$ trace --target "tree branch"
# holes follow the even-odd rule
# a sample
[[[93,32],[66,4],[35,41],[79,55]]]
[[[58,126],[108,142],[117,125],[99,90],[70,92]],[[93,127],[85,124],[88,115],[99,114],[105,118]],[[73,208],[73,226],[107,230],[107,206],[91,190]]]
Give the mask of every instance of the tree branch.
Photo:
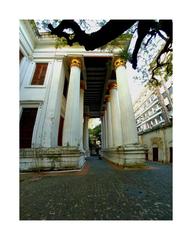
[[[62,20],[58,27],[54,28],[50,23],[48,27],[51,31],[51,33],[60,37],[67,37],[68,44],[72,44],[75,42],[79,42],[80,45],[84,45],[85,49],[88,50],[93,50],[106,44],[120,35],[133,25],[136,21],[137,20],[111,20],[108,22],[99,30],[90,34],[86,34],[74,20]],[[69,38],[70,38],[70,34],[66,35],[66,33],[64,34],[63,30],[69,28],[71,28],[74,33],[74,37],[71,41]]]
[[[86,50],[93,50],[97,48],[101,47],[105,45],[119,36],[128,29],[130,28],[138,21],[138,29],[137,27],[138,37],[133,51],[131,63],[135,70],[137,66],[137,56],[144,38],[150,33],[152,36],[148,40],[145,48],[153,36],[157,33],[162,37],[163,36],[160,32],[160,29],[164,31],[168,37],[168,39],[163,38],[166,40],[166,45],[164,49],[160,54],[157,59],[157,65],[159,61],[162,54],[167,51],[171,51],[168,46],[172,43],[172,20],[160,20],[159,23],[153,20],[110,20],[99,30],[90,34],[86,34],[74,20],[62,20],[59,25],[55,29],[50,23],[47,27],[51,30],[51,34],[57,35],[58,37],[62,37],[66,38],[68,44],[71,46],[76,42],[84,46]],[[70,34],[63,31],[68,28],[72,29],[74,33]]]

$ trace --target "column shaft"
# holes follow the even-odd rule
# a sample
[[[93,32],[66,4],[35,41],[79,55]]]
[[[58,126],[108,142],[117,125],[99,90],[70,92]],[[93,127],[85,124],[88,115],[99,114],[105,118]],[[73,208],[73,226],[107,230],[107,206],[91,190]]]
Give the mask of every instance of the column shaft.
[[[106,109],[104,114],[105,122],[105,148],[108,148],[109,147],[108,142],[108,126],[107,115],[107,111]]]
[[[85,115],[84,119],[84,123],[83,136],[83,141],[84,149],[88,154],[89,152],[89,136],[88,127],[88,123],[89,117]]]
[[[83,120],[84,108],[84,89],[81,88],[80,91],[80,148],[83,149],[83,122],[84,118]]]
[[[26,73],[28,68],[30,65],[30,60],[26,57],[24,56],[22,60],[21,59],[20,68],[20,72],[19,70],[20,76],[20,88],[24,80],[25,76]]]
[[[121,120],[121,116],[119,102],[118,91],[117,93],[116,85],[113,85],[116,87],[112,87],[110,90],[111,102],[111,110],[112,118],[111,116],[112,122],[113,142],[113,146],[116,147],[121,146],[123,142],[122,139],[122,133]]]
[[[105,138],[104,125],[105,124],[104,121],[104,117],[105,116],[101,117],[101,144],[102,142],[101,146],[103,150],[105,147]]]
[[[107,119],[108,123],[107,121],[108,131],[108,146],[109,148],[113,147],[113,138],[112,127],[111,112],[111,104],[109,100],[107,103]]]
[[[80,132],[79,128],[80,122],[80,68],[77,66],[71,66],[71,69],[69,81],[68,92],[66,106],[65,118],[63,134],[63,146],[76,146],[74,147],[80,146]]]
[[[64,74],[63,61],[61,60],[54,60],[52,70],[52,77],[50,85],[50,89],[47,97],[47,101],[44,102],[45,106],[45,110],[44,123],[42,127],[42,141],[41,143],[43,147],[56,147],[58,144],[58,133],[60,117],[61,107],[62,98],[64,83]]]
[[[123,142],[124,145],[138,143],[138,136],[136,127],[136,123],[133,109],[132,102],[129,90],[128,78],[125,66],[121,65],[119,65],[116,69],[116,74],[118,89],[119,100],[121,113],[122,130]]]

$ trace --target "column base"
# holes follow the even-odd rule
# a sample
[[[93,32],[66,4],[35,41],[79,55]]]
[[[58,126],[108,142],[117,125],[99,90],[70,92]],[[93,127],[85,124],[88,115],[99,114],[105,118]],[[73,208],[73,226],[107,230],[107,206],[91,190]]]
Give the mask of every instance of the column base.
[[[90,151],[89,150],[85,150],[85,157],[90,157]]]
[[[32,148],[20,149],[20,170],[21,172],[28,171],[38,171],[69,170],[73,170],[77,169],[77,170],[82,168],[85,162],[85,154],[78,149],[79,148],[71,147],[54,147],[52,148]]]
[[[122,146],[115,148],[104,149],[102,152],[102,157],[107,160],[115,164],[125,167],[141,166],[145,164],[145,160],[147,149],[145,146],[138,144],[129,144],[131,145]]]

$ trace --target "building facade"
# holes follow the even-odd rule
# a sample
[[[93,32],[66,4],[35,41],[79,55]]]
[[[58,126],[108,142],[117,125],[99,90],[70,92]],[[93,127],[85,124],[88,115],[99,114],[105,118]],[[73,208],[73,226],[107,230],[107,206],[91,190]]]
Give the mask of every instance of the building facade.
[[[21,20],[19,29],[20,49],[20,167],[21,171],[44,170],[78,169],[82,168],[89,154],[88,121],[90,117],[95,118],[100,118],[102,126],[102,156],[106,159],[120,165],[124,166],[144,163],[146,149],[139,142],[133,108],[130,95],[127,74],[127,63],[117,55],[110,52],[99,50],[91,51],[87,52],[83,47],[77,46],[71,47],[55,48],[55,44],[56,40],[54,36],[46,35],[37,36],[34,32],[28,20]]]
[[[134,104],[134,109],[137,129],[139,136],[140,143],[145,144],[148,149],[148,154],[146,155],[146,159],[154,161],[169,162],[173,162],[173,158],[172,135],[172,130],[173,108],[173,99],[172,95],[173,89],[173,82],[171,78],[166,82],[161,80],[161,86],[151,90],[147,87],[145,87],[141,94]]]
[[[136,121],[136,124],[138,133],[149,131],[154,128],[155,128],[169,124],[172,122],[173,109],[173,105],[172,94],[173,84],[172,79],[167,80],[169,81],[163,83],[161,87],[158,87],[152,90],[151,90],[147,87],[145,87],[143,91],[139,97],[134,104],[134,109]]]

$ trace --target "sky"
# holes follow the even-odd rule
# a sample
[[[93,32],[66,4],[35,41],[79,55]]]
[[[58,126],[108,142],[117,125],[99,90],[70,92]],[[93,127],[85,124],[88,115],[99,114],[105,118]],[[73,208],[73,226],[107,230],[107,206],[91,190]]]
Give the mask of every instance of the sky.
[[[85,30],[86,33],[90,33],[98,31],[101,27],[99,24],[100,20],[101,21],[103,20],[87,19],[86,20],[87,26],[85,29],[84,25],[80,24],[80,20],[78,19],[74,19],[74,21],[76,21],[80,26],[83,30]],[[36,24],[36,25],[38,28],[39,33],[47,32],[41,23],[44,20],[40,19],[42,20],[39,19],[35,19],[37,20],[34,20]],[[51,23],[54,21],[52,20],[47,20],[47,22]],[[105,20],[106,22],[109,20]],[[57,23],[56,27],[58,25]]]
[[[131,64],[127,63],[127,67],[129,70],[129,74],[128,75],[130,92],[133,104],[135,102],[141,92],[143,88],[143,84],[142,84],[141,80],[136,80],[136,76],[138,76],[138,72],[131,67]],[[86,21],[88,28],[85,28],[86,33],[89,33],[97,31],[102,27],[97,23],[101,20],[86,19]],[[93,128],[101,123],[99,118],[94,118],[96,119],[91,119],[89,122],[89,128]],[[38,24],[38,29],[40,33],[41,33],[45,32],[45,28],[42,27],[41,22],[42,20],[37,19],[36,21],[35,19],[36,24]],[[137,38],[137,34],[134,34],[130,45],[130,49],[133,50]],[[78,23],[79,23],[79,20],[77,19],[74,20]],[[52,21],[50,20],[49,20],[50,22]],[[106,22],[108,21],[107,19]],[[82,25],[81,26],[82,28]]]
[[[131,96],[132,102],[133,104],[136,101],[144,87],[144,85],[141,81],[136,79],[135,77],[138,75],[137,71],[133,69],[130,63],[127,63],[128,73],[127,75],[129,83],[129,88]]]
[[[129,73],[128,77],[129,79],[129,83],[130,91],[133,103],[136,100],[140,93],[143,88],[143,84],[142,84],[141,80],[136,80],[137,75],[138,77],[138,72],[132,68],[130,64],[128,64],[129,69]],[[97,31],[101,28],[98,22],[103,20],[87,19],[86,18],[86,22],[88,27],[83,29],[87,32],[85,33],[89,33]],[[133,37],[130,45],[130,49],[133,50],[137,38],[137,34],[135,33]],[[38,24],[39,28],[38,28],[40,33],[45,32],[45,29],[42,27],[41,22],[43,20],[35,20],[36,24],[39,23],[41,24]],[[79,23],[79,19],[75,19],[76,22]],[[53,21],[51,20],[47,20],[51,22]],[[105,19],[106,23],[108,20]],[[81,26],[82,28],[82,25]]]

